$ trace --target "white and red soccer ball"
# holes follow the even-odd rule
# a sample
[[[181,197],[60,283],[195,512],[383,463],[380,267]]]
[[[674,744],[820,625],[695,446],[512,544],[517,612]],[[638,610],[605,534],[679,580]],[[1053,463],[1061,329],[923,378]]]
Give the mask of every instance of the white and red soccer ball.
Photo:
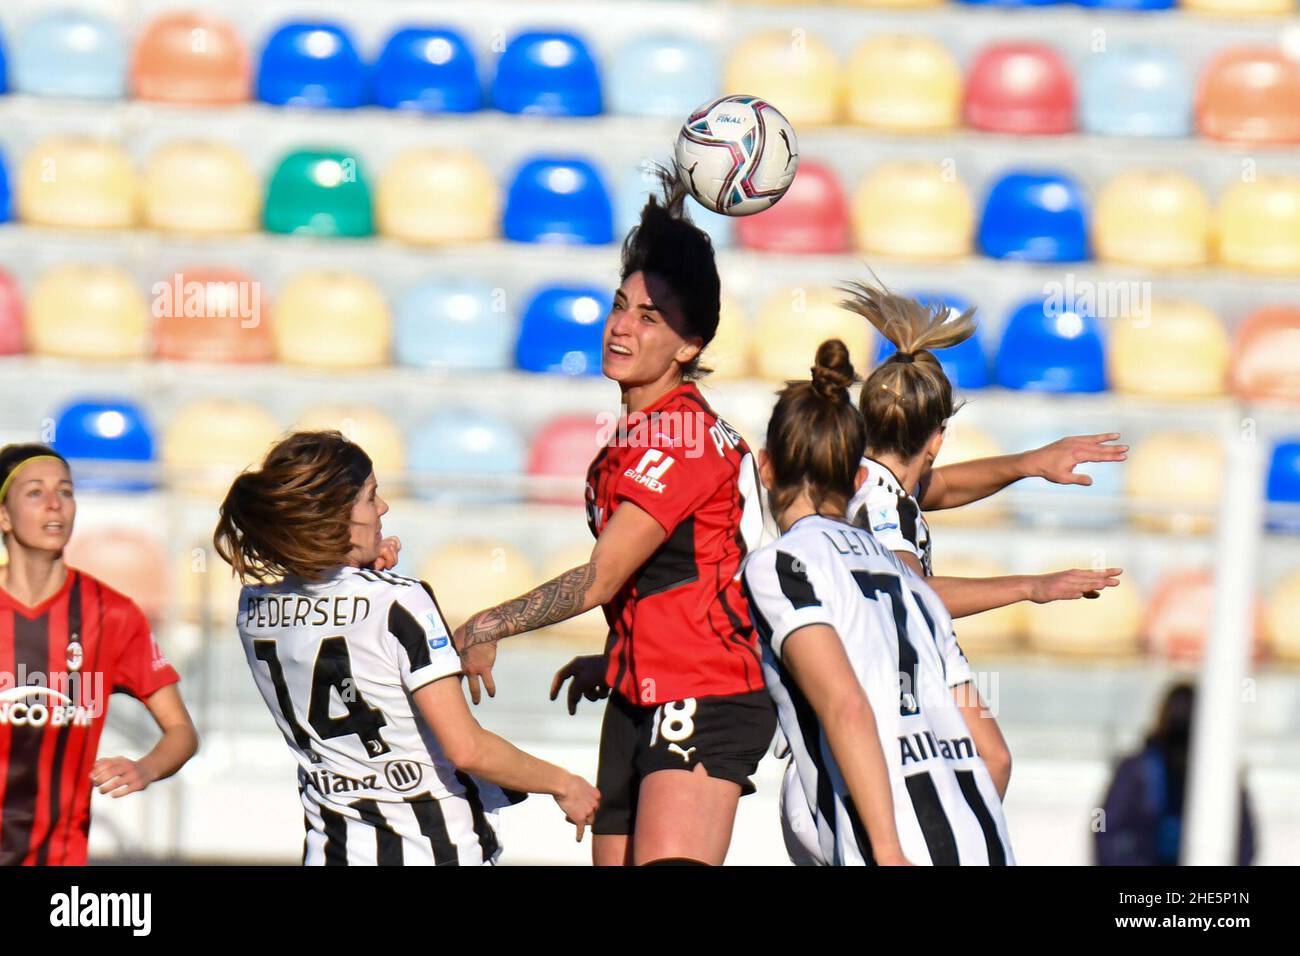
[[[793,127],[775,107],[756,96],[729,94],[692,110],[679,132],[675,146],[675,156],[683,183],[693,197],[708,209],[730,216],[747,216],[764,210],[776,203],[791,185],[798,168],[798,147]]]

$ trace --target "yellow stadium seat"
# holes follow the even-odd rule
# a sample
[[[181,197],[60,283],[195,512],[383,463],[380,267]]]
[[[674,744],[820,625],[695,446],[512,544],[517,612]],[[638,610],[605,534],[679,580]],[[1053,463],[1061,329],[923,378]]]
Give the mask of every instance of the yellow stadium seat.
[[[423,565],[420,576],[433,588],[439,606],[450,628],[456,629],[472,614],[518,596],[541,583],[528,557],[509,543],[484,539],[467,539],[449,542],[435,549]]]
[[[1093,226],[1093,240],[1097,257],[1111,262],[1160,268],[1201,266],[1208,262],[1212,228],[1210,203],[1200,186],[1189,176],[1178,172],[1135,170],[1120,174],[1105,184],[1098,198]]]
[[[974,228],[974,210],[971,198],[964,185],[942,165],[937,163],[900,161],[883,164],[870,173],[859,188],[854,199],[853,218],[857,247],[864,252],[919,261],[939,261],[963,257],[970,252]]]
[[[184,550],[176,557],[174,582],[175,610],[183,620],[191,622],[199,621],[205,614],[213,625],[223,626],[232,620],[238,606],[241,584],[231,569],[212,548],[210,543]]]
[[[128,154],[116,143],[83,137],[68,136],[47,139],[28,152],[21,166],[18,199],[19,218],[26,223],[64,228],[131,229],[138,220],[139,190],[135,169]]]
[[[1112,388],[1125,393],[1161,398],[1202,398],[1218,396],[1225,392],[1231,348],[1226,328],[1212,310],[1193,300],[1154,299],[1146,311],[1120,317],[1111,326],[1108,348],[1109,375]]]
[[[743,379],[750,375],[752,370],[751,335],[748,321],[737,301],[724,293],[722,298],[719,323],[716,335],[702,355],[700,364],[712,370],[707,380],[716,381]]]
[[[1264,614],[1265,627],[1271,652],[1277,658],[1294,663],[1300,663],[1300,571],[1293,571],[1272,589]]]
[[[280,425],[259,405],[235,399],[204,399],[189,404],[177,411],[165,429],[162,456],[169,482],[173,488],[191,495],[222,500],[234,479],[245,469],[260,466],[265,454],[281,434]]]
[[[993,437],[981,428],[963,421],[959,413],[948,425],[935,467],[1002,455],[1006,452]],[[937,527],[966,527],[984,525],[1004,519],[1006,512],[1005,495],[996,495],[959,508],[927,511],[925,516],[928,523]]]
[[[1183,534],[1207,532],[1216,519],[1221,481],[1223,452],[1220,443],[1213,437],[1196,433],[1164,432],[1151,435],[1134,444],[1126,465],[1126,490],[1129,497],[1133,522],[1140,527]]]
[[[1255,181],[1234,183],[1221,197],[1217,219],[1218,259],[1224,265],[1254,272],[1300,274],[1300,177],[1261,173]]]
[[[602,609],[597,607],[569,620],[545,629],[546,634],[584,643],[589,648],[588,653],[597,653],[603,650],[608,631],[608,626]],[[543,564],[539,580],[549,580],[573,568],[582,566],[590,560],[594,539],[579,540],[548,555]]]
[[[295,424],[294,429],[309,431],[336,430],[361,447],[371,457],[382,498],[390,497],[399,489],[406,470],[405,442],[401,432],[391,418],[378,409],[359,405],[322,405],[306,410]]]
[[[384,296],[368,279],[350,272],[312,271],[299,274],[284,287],[279,296],[273,329],[279,361],[287,364],[334,368],[361,368],[382,365],[388,362],[392,331],[389,309]]]
[[[867,368],[872,340],[869,323],[839,306],[843,295],[834,289],[813,287],[791,287],[778,290],[767,298],[761,308],[754,332],[756,370],[761,377],[780,381],[809,379],[818,346],[828,338],[841,338],[849,348],[852,361],[857,368]]]
[[[960,125],[963,80],[960,68],[953,56],[940,44],[922,34],[887,34],[873,37],[859,46],[851,56],[847,69],[847,107],[849,120],[867,127],[898,132],[930,132],[954,129]]]
[[[152,155],[144,174],[144,217],[147,225],[165,231],[195,233],[233,233],[257,231],[260,227],[261,186],[251,166],[239,150],[226,144],[182,141],[164,145]]]
[[[496,238],[500,227],[500,205],[497,182],[474,154],[421,148],[402,152],[386,169],[378,184],[376,202],[379,231],[384,235],[408,242],[424,244],[440,244],[481,241]]]
[[[1275,16],[1285,15],[1295,11],[1295,0],[1179,0],[1179,8],[1205,14],[1228,17]]]
[[[162,544],[158,539],[135,529],[119,527],[99,527],[75,531],[67,546],[65,557],[69,565],[84,571],[135,601],[150,619],[157,620],[166,608],[168,597],[168,567]]]
[[[1098,598],[1051,602],[1044,605],[1025,603],[1030,648],[1036,652],[1084,657],[1109,658],[1128,656],[1139,652],[1142,616],[1141,596],[1130,571],[1120,578],[1120,586],[1104,589]],[[1045,555],[1036,568],[1038,573],[1049,573],[1071,568],[1126,567],[1125,556],[1112,553],[1105,538],[1076,539],[1051,555]]]
[[[972,659],[985,655],[1004,655],[1018,653],[1022,648],[1027,624],[1026,605],[1021,602],[958,619],[954,624],[958,642],[963,651]],[[965,556],[947,557],[941,554],[933,569],[936,576],[975,578],[999,577],[1008,574],[1007,570],[996,563],[985,559]]]
[[[839,0],[840,5],[870,8],[899,9],[908,9],[934,7],[944,4],[946,0]]]
[[[124,360],[143,357],[147,352],[149,310],[145,298],[127,273],[114,267],[66,265],[52,268],[39,278],[29,297],[28,338],[31,350],[38,354],[84,359]]]
[[[769,101],[797,128],[831,124],[839,119],[842,93],[840,67],[835,55],[824,42],[800,28],[793,31],[778,30],[756,33],[744,39],[733,49],[726,66],[724,88],[730,92],[756,96]]]

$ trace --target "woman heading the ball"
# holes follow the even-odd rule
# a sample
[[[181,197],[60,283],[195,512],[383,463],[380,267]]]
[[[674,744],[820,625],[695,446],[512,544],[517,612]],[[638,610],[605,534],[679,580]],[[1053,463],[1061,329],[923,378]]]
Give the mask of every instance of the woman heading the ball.
[[[749,778],[772,740],[777,721],[763,682],[749,610],[735,575],[762,532],[762,511],[754,461],[743,439],[711,410],[694,383],[703,373],[701,353],[713,338],[719,321],[720,285],[710,239],[683,216],[684,190],[675,172],[661,170],[665,200],[650,199],[622,247],[621,280],[603,330],[602,371],[619,385],[625,420],[589,467],[586,486],[587,520],[596,541],[589,561],[508,602],[473,615],[455,634],[476,701],[480,676],[492,696],[491,666],[497,641],[567,619],[602,606],[610,628],[606,654],[576,659],[554,676],[552,700],[570,678],[570,712],[580,697],[608,697],[601,735],[598,780],[602,798],[593,829],[593,861],[598,865],[675,864],[719,865],[725,860],[739,797],[754,790]]]

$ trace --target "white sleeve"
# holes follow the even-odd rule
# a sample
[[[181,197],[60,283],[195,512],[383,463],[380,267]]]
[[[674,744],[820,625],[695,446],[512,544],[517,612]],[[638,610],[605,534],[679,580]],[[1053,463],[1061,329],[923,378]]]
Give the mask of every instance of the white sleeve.
[[[933,628],[938,648],[944,664],[946,683],[951,688],[973,680],[973,675],[968,661],[957,642],[952,620],[941,600],[928,584],[909,571],[907,581]]]
[[[907,552],[921,559],[922,553],[915,540],[916,516],[910,499],[901,499],[887,488],[877,483],[865,484],[851,502],[848,517],[853,524],[869,531],[887,550]],[[900,513],[900,502],[907,502],[908,514]]]
[[[397,587],[398,593],[390,606],[386,630],[395,643],[403,687],[412,692],[438,679],[461,672],[461,660],[452,643],[450,633],[427,584],[421,583]]]
[[[743,573],[746,592],[750,600],[753,617],[760,639],[768,643],[776,656],[780,657],[785,639],[797,629],[813,624],[832,625],[831,610],[824,602],[829,595],[824,587],[819,591],[806,563],[778,542],[754,553],[746,565]]]

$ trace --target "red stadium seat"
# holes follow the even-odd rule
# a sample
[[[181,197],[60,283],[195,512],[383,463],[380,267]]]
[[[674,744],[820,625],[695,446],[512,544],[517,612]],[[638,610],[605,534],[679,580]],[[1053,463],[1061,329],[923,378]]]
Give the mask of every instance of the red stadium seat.
[[[135,601],[150,619],[158,619],[166,607],[168,592],[168,568],[165,554],[158,540],[134,529],[114,527],[78,530],[74,532],[66,550],[66,559],[69,565],[85,571]]]
[[[275,348],[269,320],[269,303],[265,300],[263,286],[247,274],[234,269],[212,268],[193,268],[177,272],[155,287],[155,354],[160,358],[181,361],[245,363],[268,362],[274,358]]]
[[[1231,48],[1220,51],[1203,72],[1197,92],[1196,117],[1199,133],[1212,139],[1261,144],[1300,143],[1300,64],[1286,55],[1280,47],[1256,46]]]
[[[1300,404],[1300,307],[1275,306],[1261,309],[1248,316],[1237,331],[1231,374],[1233,389],[1238,396],[1248,400],[1282,401]]]
[[[1179,570],[1171,572],[1160,580],[1147,606],[1142,627],[1142,636],[1148,652],[1154,656],[1172,661],[1195,662],[1200,661],[1213,624],[1215,591],[1213,575],[1209,570]],[[1255,617],[1255,630],[1253,638],[1253,656],[1257,660],[1262,656],[1264,645],[1263,608],[1258,608]]]
[[[1027,42],[1009,42],[990,45],[980,52],[968,76],[964,108],[967,123],[976,129],[994,132],[1025,134],[1057,134],[1071,132],[1075,127],[1075,87],[1070,69],[1056,49],[1044,44]]]
[[[774,206],[758,214],[740,219],[734,224],[740,244],[747,248],[769,252],[811,254],[833,254],[847,251],[850,246],[850,222],[847,199],[839,180],[831,169],[817,161],[801,161],[799,171],[785,196]]]
[[[135,47],[130,70],[131,88],[136,99],[200,105],[224,105],[246,101],[250,94],[252,71],[247,48],[236,29],[227,22],[202,13],[176,12],[161,15],[148,24]]]
[[[16,281],[8,272],[0,269],[0,355],[18,354],[25,350],[24,310],[21,292]]]
[[[549,479],[548,486],[533,495],[533,500],[545,503],[568,504],[581,501],[583,496],[583,482],[587,469],[600,447],[599,438],[608,439],[613,422],[607,424],[593,415],[567,415],[551,420],[534,438],[528,457],[527,472],[531,477]],[[561,482],[570,482],[572,487],[566,490]]]

